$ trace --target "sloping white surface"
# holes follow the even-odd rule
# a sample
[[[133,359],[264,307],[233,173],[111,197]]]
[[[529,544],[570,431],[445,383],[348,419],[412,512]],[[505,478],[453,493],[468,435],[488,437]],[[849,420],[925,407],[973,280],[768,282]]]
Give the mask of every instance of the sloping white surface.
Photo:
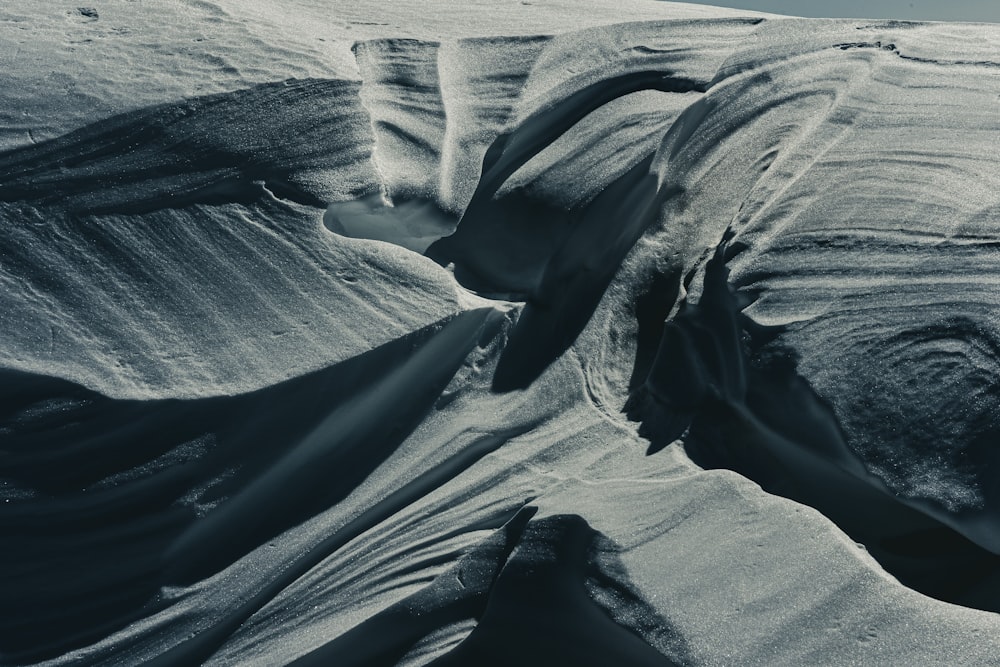
[[[782,325],[775,339],[842,428],[856,460],[837,474],[869,470],[905,507],[996,553],[991,467],[967,465],[992,434],[998,374],[995,267],[1000,184],[999,31],[991,26],[774,19],[680,3],[519,2],[350,4],[164,1],[108,4],[95,20],[68,3],[17,0],[0,7],[1,155],[0,353],[4,374],[0,527],[20,541],[4,555],[3,610],[10,663],[81,664],[276,664],[337,654],[382,613],[431,609],[479,589],[491,547],[528,506],[539,510],[528,527],[575,514],[601,535],[612,565],[588,550],[588,591],[614,621],[678,662],[712,665],[891,664],[988,665],[1000,654],[1000,615],[932,600],[901,585],[828,519],[733,472],[699,469],[676,441],[654,455],[620,410],[653,368],[663,319],[678,315],[672,298],[644,309],[674,287],[693,309],[713,306],[706,262],[728,229],[747,248],[727,259],[732,285],[756,291],[744,313],[762,325]],[[742,372],[727,354],[725,331],[710,331],[690,361],[742,421],[729,433],[738,447],[763,439]],[[472,641],[475,623],[459,617],[407,649],[403,664],[424,664]],[[524,540],[496,566],[548,565],[547,545]],[[417,254],[458,223],[449,269]],[[513,358],[514,374],[526,387],[494,392],[497,367]],[[513,632],[503,645],[529,661],[536,647]],[[482,299],[459,285],[465,269],[489,288]],[[522,621],[544,635],[551,626],[526,605]],[[143,587],[149,594],[118,610],[113,601]],[[825,435],[805,421],[804,451]],[[854,485],[826,500],[850,508]],[[564,325],[587,315],[563,348]],[[601,640],[581,624],[577,641]]]

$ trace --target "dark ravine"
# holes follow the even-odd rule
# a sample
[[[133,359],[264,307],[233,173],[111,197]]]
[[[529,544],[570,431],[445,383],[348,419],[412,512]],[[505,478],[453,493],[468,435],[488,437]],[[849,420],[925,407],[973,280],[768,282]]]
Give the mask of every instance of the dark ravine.
[[[706,92],[708,83],[656,71],[638,71],[596,82],[524,119],[515,129],[498,137],[485,152],[480,181],[454,232],[428,247],[427,255],[442,264],[453,264],[457,279],[471,289],[488,294],[516,295],[527,302],[498,366],[493,385],[498,392],[524,388],[540,376],[547,366],[572,345],[589,320],[625,257],[658,216],[664,199],[676,193],[670,187],[661,188],[652,166],[656,154],[646,156],[591,200],[574,210],[561,210],[516,191],[500,198],[494,195],[509,177],[585,117],[605,104],[640,90],[653,90],[671,93]]]
[[[1000,557],[993,542],[999,510],[991,504],[976,516],[949,514],[930,504],[909,502],[894,495],[849,447],[845,434],[829,404],[796,371],[795,353],[776,342],[781,329],[761,327],[741,313],[754,297],[731,286],[726,261],[744,249],[730,242],[733,233],[729,232],[705,267],[703,292],[697,304],[684,303],[678,315],[666,324],[654,359],[644,381],[635,389],[627,409],[632,418],[641,422],[652,454],[679,439],[693,460],[704,468],[729,468],[758,482],[765,490],[812,506],[833,520],[903,583],[940,600],[1000,612]]]
[[[677,93],[706,90],[709,84],[657,71],[641,71],[599,81],[526,117],[515,129],[498,136],[486,151],[478,184],[455,232],[430,247],[426,253],[441,264],[456,264],[456,277],[478,291],[489,293],[532,293],[539,289],[549,260],[584,223],[579,219],[589,217],[586,212],[567,212],[551,209],[545,203],[514,195],[509,202],[494,196],[508,178],[589,114],[605,104],[638,91],[649,90]],[[617,207],[630,197],[641,176],[649,173],[650,160],[641,162],[604,191],[608,193],[600,204],[592,202],[590,229],[596,224],[613,226],[608,200],[614,199]],[[529,220],[535,221],[534,228],[517,234],[518,220],[522,225]],[[621,219],[631,220],[635,212],[617,212]],[[495,252],[496,242],[505,245],[504,252]],[[649,196],[637,192],[636,197],[641,200]],[[623,235],[637,240],[637,233]],[[539,245],[546,250],[533,249]]]
[[[583,209],[572,213],[573,227],[565,241],[545,263],[537,288],[531,293],[501,357],[493,381],[495,390],[502,391],[527,387],[544,372],[545,368],[568,349],[586,326],[626,255],[655,219],[661,197],[657,187],[655,175],[650,173],[651,155],[613,183]]]

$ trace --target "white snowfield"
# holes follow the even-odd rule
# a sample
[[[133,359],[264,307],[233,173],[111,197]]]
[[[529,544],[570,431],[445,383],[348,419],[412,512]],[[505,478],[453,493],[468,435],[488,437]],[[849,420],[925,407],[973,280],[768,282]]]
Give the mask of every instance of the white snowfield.
[[[7,0],[0,7],[0,652],[0,665],[1000,665],[1000,25],[794,18],[654,0],[336,3],[322,0],[122,0],[93,4]]]

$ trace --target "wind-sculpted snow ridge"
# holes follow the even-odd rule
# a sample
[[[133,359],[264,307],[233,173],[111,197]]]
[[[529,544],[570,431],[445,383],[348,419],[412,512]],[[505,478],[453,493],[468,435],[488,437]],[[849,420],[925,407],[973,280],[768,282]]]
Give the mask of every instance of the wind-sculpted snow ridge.
[[[1000,31],[997,26],[782,19],[661,3],[680,19],[529,31],[513,23],[508,37],[417,29],[333,36],[335,53],[355,58],[357,81],[327,67],[313,23],[275,20],[276,77],[243,73],[201,95],[193,81],[172,81],[183,94],[71,124],[63,135],[0,152],[0,337],[0,660],[1,664],[612,665],[994,664],[1000,649],[1000,459],[1000,336],[995,265],[1000,259]],[[230,30],[253,11],[220,1],[189,3]],[[318,17],[318,4],[299,0],[304,17]],[[301,47],[303,72],[286,71]]]
[[[893,49],[827,47],[828,37],[841,32],[841,25],[785,24],[760,29],[762,46],[739,51],[722,71],[728,76],[707,95],[693,138],[681,150],[694,159],[684,175],[686,193],[664,211],[668,228],[704,228],[702,211],[717,211],[724,192],[734,242],[747,249],[730,260],[731,280],[752,326],[772,330],[762,339],[751,336],[749,370],[740,371],[740,329],[727,316],[724,330],[698,319],[729,352],[697,352],[690,328],[667,325],[672,341],[678,334],[691,354],[681,355],[664,341],[659,360],[697,368],[696,358],[731,370],[703,372],[712,402],[750,412],[778,433],[758,437],[744,421],[739,436],[689,437],[690,447],[728,450],[704,455],[715,464],[736,468],[778,491],[820,508],[860,541],[896,576],[938,597],[995,610],[1000,606],[996,582],[1000,510],[996,496],[997,389],[1000,381],[992,265],[996,260],[998,192],[996,86],[988,56],[1000,43],[995,29],[943,27],[945,32],[982,36],[982,47],[934,61],[902,55],[925,52],[936,28],[914,27],[887,34],[880,27],[858,30],[866,43],[895,43]],[[866,499],[860,512],[846,498],[864,498],[869,492],[845,492],[845,482],[818,481],[814,475],[845,474],[893,500]],[[672,389],[663,404],[671,413],[681,391],[683,411],[700,412],[705,389]],[[816,415],[796,427],[772,423],[815,390],[818,404],[790,411]],[[775,479],[777,466],[752,461],[761,446],[792,472]],[[837,470],[821,473],[799,456],[804,445]],[[878,515],[887,502],[901,503],[911,518]],[[767,34],[797,37],[780,55]],[[750,375],[762,371],[772,376],[760,387]],[[779,402],[777,382],[795,395]],[[723,167],[710,155],[721,151],[729,160]],[[793,452],[781,453],[790,440],[802,442]],[[726,289],[714,279],[715,302]],[[708,272],[701,300],[710,299]],[[741,101],[735,119],[731,100]]]

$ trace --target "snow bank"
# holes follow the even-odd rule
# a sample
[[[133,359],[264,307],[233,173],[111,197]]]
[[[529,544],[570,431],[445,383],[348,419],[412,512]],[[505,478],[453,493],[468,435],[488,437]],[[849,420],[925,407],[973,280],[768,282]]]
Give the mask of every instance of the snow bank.
[[[1000,183],[996,74],[1000,37],[996,26],[784,19],[678,3],[490,3],[389,3],[379,9],[300,0],[279,11],[258,3],[169,1],[94,8],[9,2],[0,12],[7,80],[0,119],[0,367],[0,653],[3,664],[746,664],[991,664],[998,651],[1000,592],[996,464],[998,356],[996,257]],[[46,78],[33,58],[44,51],[54,76]]]

